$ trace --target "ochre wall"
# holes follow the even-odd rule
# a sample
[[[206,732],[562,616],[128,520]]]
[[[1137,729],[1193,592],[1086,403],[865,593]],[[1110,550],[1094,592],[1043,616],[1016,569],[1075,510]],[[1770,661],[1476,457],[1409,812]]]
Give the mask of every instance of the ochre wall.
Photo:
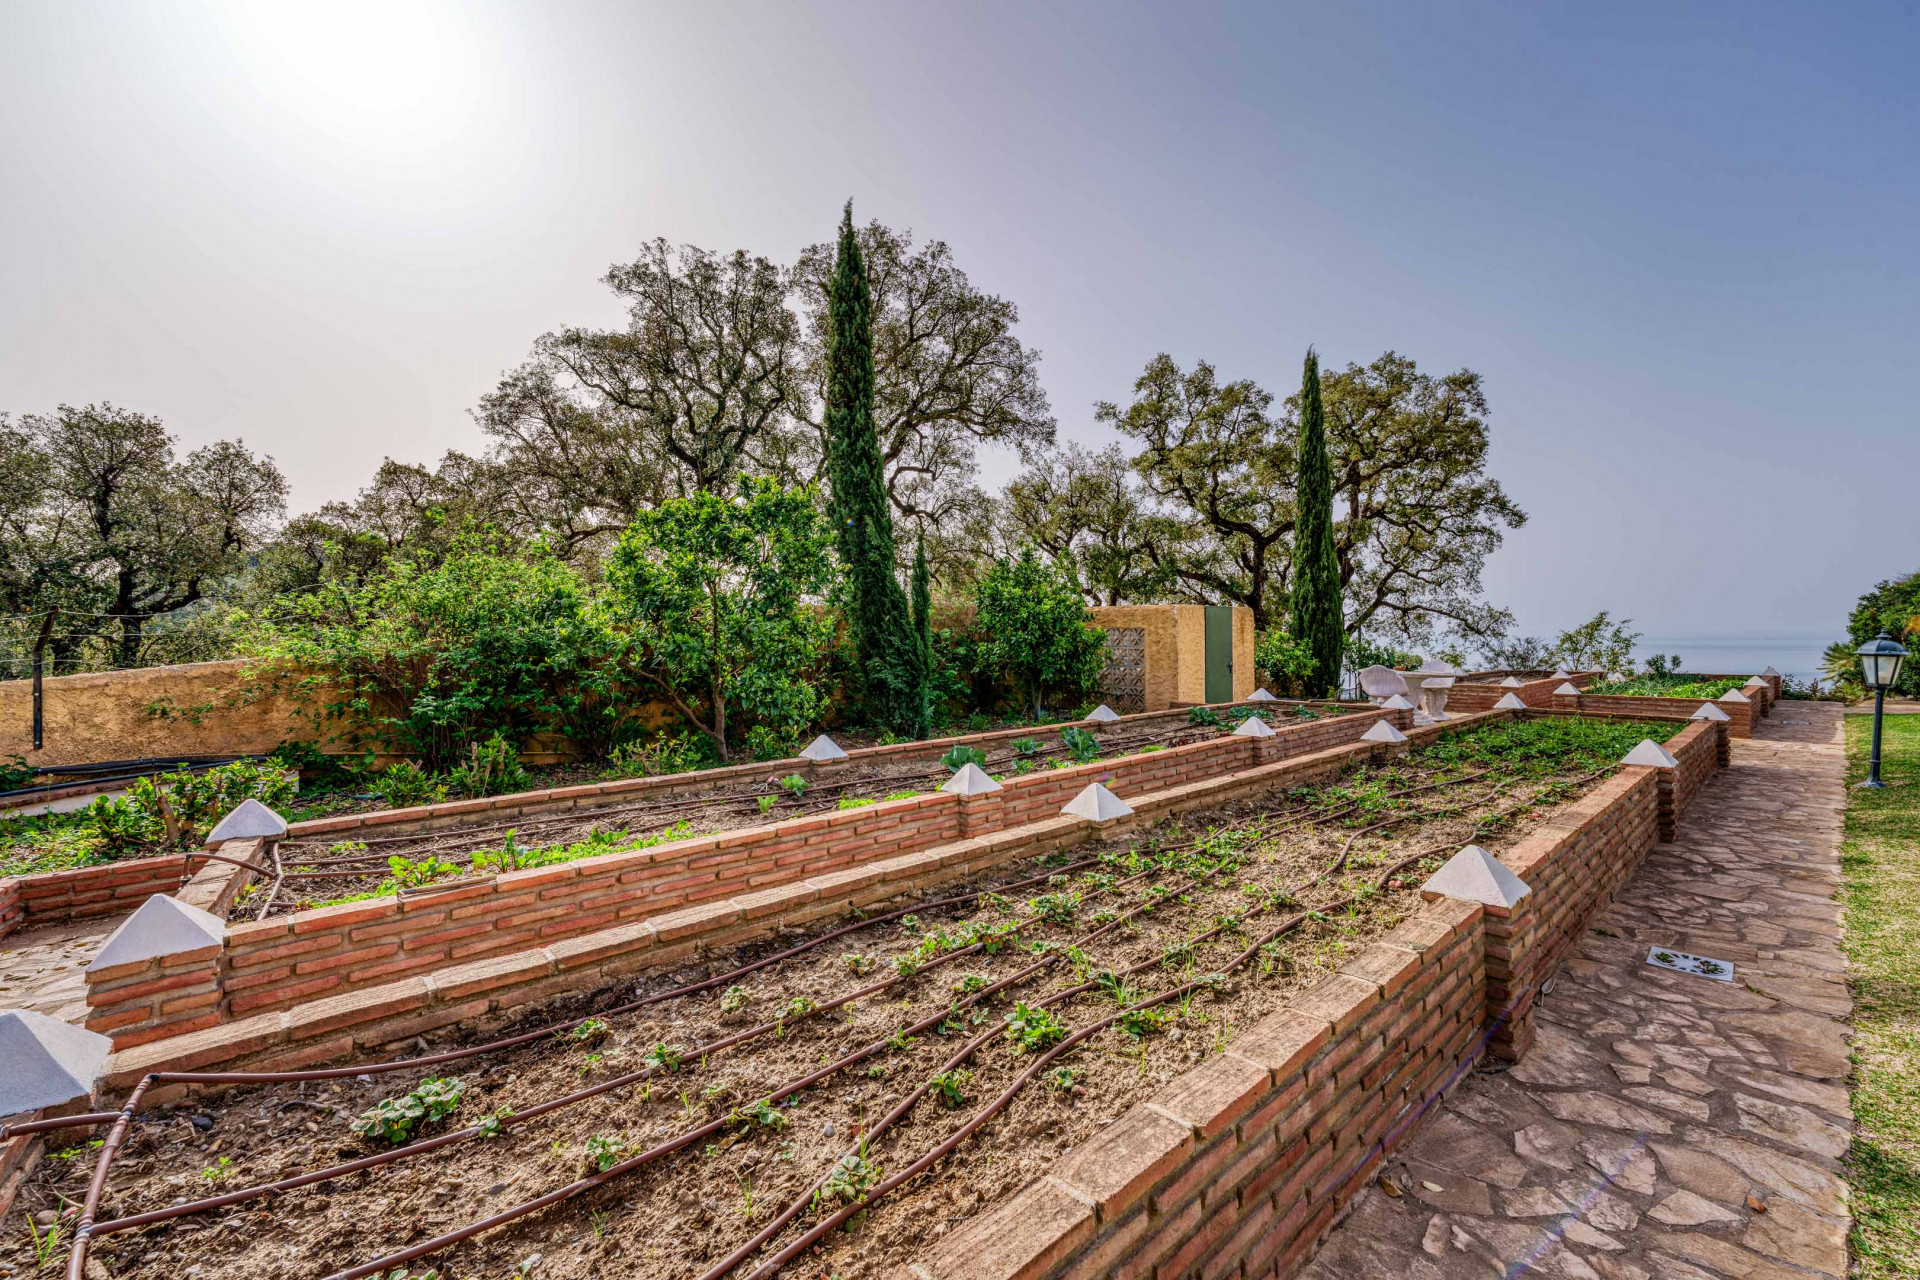
[[[261,754],[290,738],[312,736],[292,697],[248,676],[246,661],[231,660],[53,677],[44,680],[44,749],[32,749],[32,681],[0,681],[0,757],[18,754],[34,765],[58,765],[150,757]]]

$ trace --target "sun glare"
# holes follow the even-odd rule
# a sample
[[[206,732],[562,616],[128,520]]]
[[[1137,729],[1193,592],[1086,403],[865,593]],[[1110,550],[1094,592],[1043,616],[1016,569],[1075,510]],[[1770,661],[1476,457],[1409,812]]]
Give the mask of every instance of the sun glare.
[[[262,98],[319,131],[356,144],[384,144],[399,150],[442,141],[469,122],[473,99],[471,31],[458,7],[403,2],[302,4],[243,2],[226,5],[220,14],[235,57]]]

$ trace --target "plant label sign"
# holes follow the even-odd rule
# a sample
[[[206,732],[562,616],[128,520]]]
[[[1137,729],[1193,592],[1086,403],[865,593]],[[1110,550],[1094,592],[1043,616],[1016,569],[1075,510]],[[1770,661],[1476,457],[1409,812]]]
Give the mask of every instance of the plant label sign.
[[[1734,966],[1728,962],[1655,946],[1650,948],[1647,961],[1651,965],[1690,975],[1705,977],[1724,982],[1732,983]]]

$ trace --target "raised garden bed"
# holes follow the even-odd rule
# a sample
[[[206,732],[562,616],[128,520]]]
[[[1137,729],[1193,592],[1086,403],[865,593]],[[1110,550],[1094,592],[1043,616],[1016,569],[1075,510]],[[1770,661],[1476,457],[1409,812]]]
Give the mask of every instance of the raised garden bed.
[[[872,1276],[933,1246],[949,1226],[1007,1195],[1295,993],[1323,977],[1418,906],[1417,887],[1439,861],[1470,839],[1496,851],[1516,843],[1595,786],[1641,736],[1667,740],[1680,725],[1604,724],[1558,717],[1485,726],[1326,784],[1205,811],[1002,875],[1005,898],[958,893],[826,938],[822,926],[783,941],[786,959],[747,951],[641,984],[639,1008],[632,987],[601,993],[576,1012],[607,1024],[447,1062],[433,1070],[462,1080],[460,1104],[413,1155],[264,1198],[97,1236],[94,1255],[112,1276],[181,1276],[194,1264],[251,1276],[353,1275],[390,1253],[570,1186],[573,1193],[523,1218],[411,1265],[447,1276],[506,1275],[538,1252],[537,1276],[701,1275],[797,1204],[798,1219],[737,1273],[745,1276],[839,1204],[809,1191],[838,1167],[841,1186],[892,1175],[983,1117],[945,1159],[874,1206],[852,1231],[826,1234],[804,1271]],[[422,1084],[428,1070],[405,1063],[390,1073],[350,1067],[325,1082],[253,1086],[140,1119],[109,1181],[101,1219],[165,1210],[176,1201],[231,1192],[389,1150],[349,1131],[355,1117]],[[1020,1002],[1092,1035],[989,1116],[984,1109],[1037,1059],[1009,1041],[1024,1026],[1031,1051],[1043,1049],[1045,1017],[1019,1011]],[[48,1162],[21,1200],[29,1211],[76,1196],[90,1161],[85,1153]],[[504,1108],[518,1112],[495,1137],[453,1135]],[[534,1118],[541,1100],[596,1087],[605,1091]]]

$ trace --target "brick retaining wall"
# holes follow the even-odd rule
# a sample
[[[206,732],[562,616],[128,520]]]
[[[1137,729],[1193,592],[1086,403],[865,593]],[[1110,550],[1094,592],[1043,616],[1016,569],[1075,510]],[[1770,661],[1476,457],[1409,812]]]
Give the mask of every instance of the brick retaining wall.
[[[1225,1052],[1176,1079],[1010,1198],[963,1226],[889,1280],[1050,1280],[1111,1275],[1289,1277],[1303,1268],[1354,1194],[1484,1051],[1519,1058],[1532,1042],[1532,1000],[1593,918],[1643,860],[1657,838],[1663,791],[1679,809],[1719,763],[1723,724],[1703,721],[1670,741],[1678,769],[1628,766],[1532,833],[1501,858],[1533,891],[1510,908],[1441,898],[1228,1044]]]
[[[1196,743],[1006,779],[1000,792],[964,798],[940,792],[520,871],[461,882],[443,889],[343,904],[228,926],[225,948],[216,960],[219,1020],[230,1020],[387,983],[461,962],[535,948],[675,909],[762,890],[888,857],[1054,816],[1074,795],[1096,780],[1130,796],[1164,791],[1266,762],[1354,741],[1381,718],[1411,728],[1412,712],[1369,709],[1284,727],[1265,740],[1224,734]],[[137,1016],[142,1007],[100,992],[96,1026],[126,1045],[179,1031],[176,1020],[156,1006],[151,1023]],[[143,983],[182,976],[149,974]]]
[[[203,860],[187,854],[171,854],[66,870],[0,878],[0,937],[12,931],[132,911],[154,894],[173,893]]]
[[[1491,709],[1502,696],[1511,693],[1529,707],[1547,707],[1553,705],[1553,690],[1569,682],[1581,688],[1600,679],[1600,672],[1583,672],[1560,678],[1530,678],[1517,687],[1502,686],[1496,682],[1508,672],[1476,673],[1472,682],[1458,681],[1449,692],[1446,708],[1449,712],[1473,713]],[[1482,677],[1492,677],[1493,683],[1486,682]]]
[[[678,965],[696,952],[733,946],[809,920],[947,883],[1013,860],[1031,858],[1105,836],[1115,829],[1052,813],[1038,822],[1008,827],[726,899],[716,899],[531,949],[439,968],[431,972],[301,1003],[291,1010],[256,1013],[199,1031],[123,1048],[108,1061],[109,1085],[124,1089],[148,1070],[286,1069],[397,1047],[426,1031],[460,1021],[481,1029],[505,1022],[525,1006],[564,992],[593,989],[642,971]],[[1125,796],[1141,822],[1251,794],[1302,785],[1338,775],[1359,758],[1391,749],[1356,742],[1175,785],[1156,793]],[[1513,714],[1497,712],[1444,726],[1448,733]],[[1442,731],[1438,726],[1420,732],[1431,737]]]

